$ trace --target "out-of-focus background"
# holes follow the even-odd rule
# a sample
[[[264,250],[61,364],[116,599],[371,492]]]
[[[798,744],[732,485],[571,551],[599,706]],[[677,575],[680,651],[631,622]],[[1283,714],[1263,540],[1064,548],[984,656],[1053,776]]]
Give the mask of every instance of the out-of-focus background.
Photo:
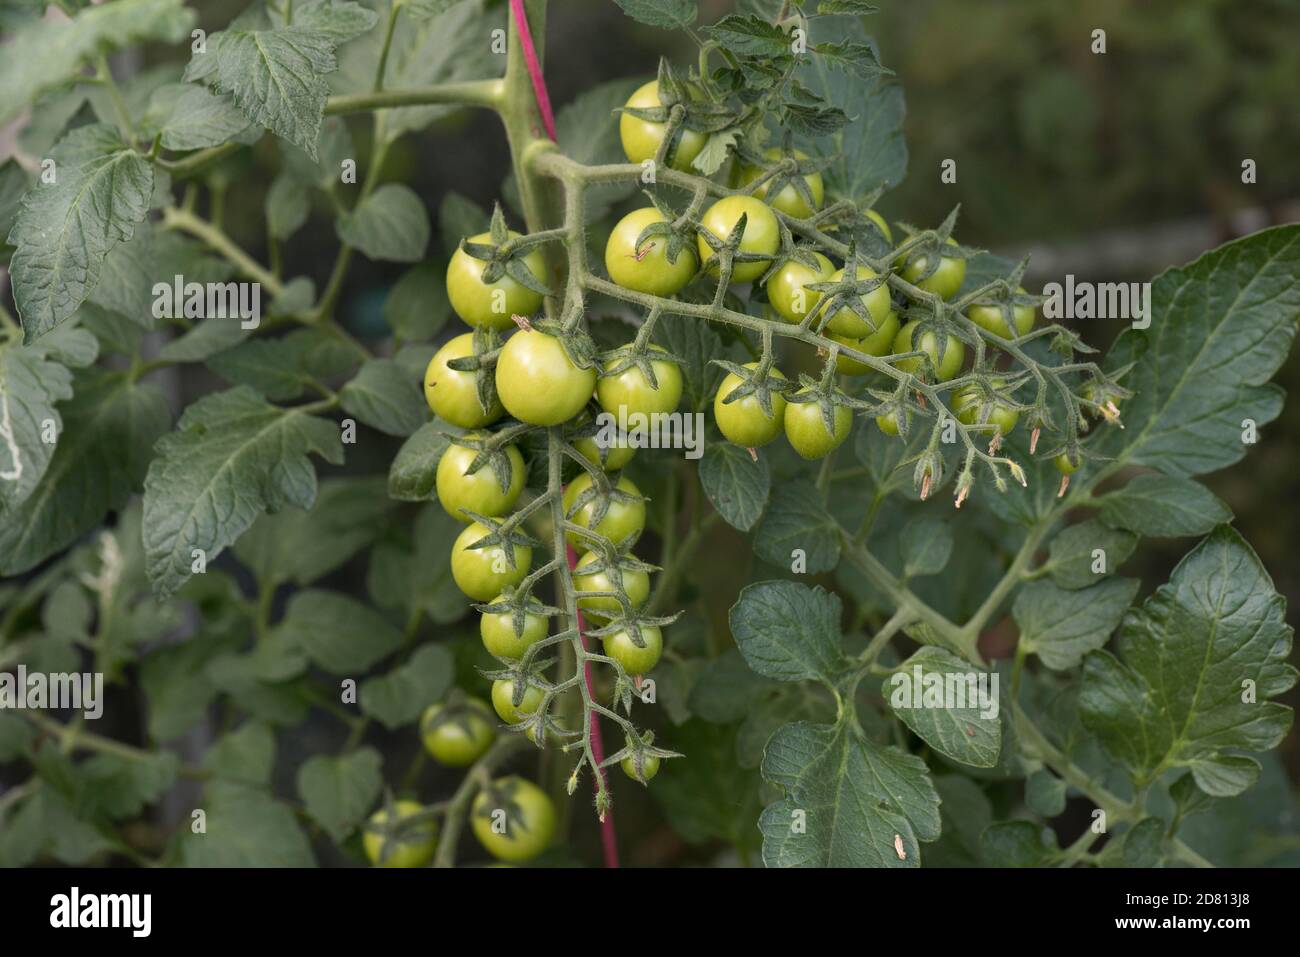
[[[1236,236],[1300,217],[1300,2],[1281,0],[879,0],[880,12],[869,20],[883,63],[901,78],[907,102],[908,177],[878,207],[889,218],[933,227],[960,202],[959,240],[1014,258],[1033,254],[1026,284],[1034,292],[1068,274],[1095,281],[1144,281]],[[1286,364],[1278,380],[1292,398],[1242,464],[1206,481],[1235,511],[1237,526],[1258,552],[1288,601],[1293,624],[1300,606],[1300,478],[1300,361]],[[661,53],[682,64],[694,63],[696,49],[678,36],[639,25],[623,15],[611,0],[553,0],[547,32],[547,82],[557,108],[609,79],[652,76]],[[385,173],[412,185],[432,213],[451,189],[489,208],[501,195],[509,159],[498,121],[486,113],[462,112],[393,147]],[[266,260],[262,194],[278,159],[266,140],[230,167],[224,227],[246,249]],[[377,330],[385,292],[402,267],[356,261],[342,319],[359,335]],[[738,542],[720,538],[717,554],[698,557],[700,584],[724,615],[749,569],[735,559]],[[323,283],[336,248],[325,207],[286,254],[287,275],[308,274]],[[1160,583],[1191,543],[1147,539],[1124,571]],[[196,2],[204,28],[220,29],[247,4],[241,0]],[[659,832],[632,853],[634,862],[657,863],[673,856],[671,833]],[[1300,778],[1300,735],[1291,734],[1280,752],[1293,786]],[[1088,341],[1104,350],[1119,329],[1118,324],[1094,321],[1082,329]],[[709,24],[737,6],[731,0],[701,0],[699,22]],[[120,75],[159,67],[163,60],[115,59]],[[368,125],[359,117],[349,120],[364,168]],[[0,131],[0,158],[19,144],[17,126]],[[1287,784],[1268,775],[1258,790],[1265,800]],[[957,183],[940,182],[943,161],[956,161]],[[1243,161],[1255,162],[1255,183],[1242,183]],[[1097,31],[1104,31],[1105,53],[1096,53]],[[267,169],[245,177],[250,163]],[[742,9],[765,0],[737,0]]]

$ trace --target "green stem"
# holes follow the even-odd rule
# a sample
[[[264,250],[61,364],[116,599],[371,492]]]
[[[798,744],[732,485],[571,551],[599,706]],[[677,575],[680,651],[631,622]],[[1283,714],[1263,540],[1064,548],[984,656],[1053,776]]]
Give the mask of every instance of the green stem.
[[[453,867],[460,834],[468,817],[473,799],[481,789],[489,783],[492,771],[526,743],[520,735],[510,734],[497,740],[469,771],[448,803],[433,866],[443,868]]]
[[[100,55],[97,59],[97,77],[108,93],[114,111],[123,133],[132,147],[138,146],[130,116],[123,96],[111,72],[106,56]]]
[[[500,78],[460,83],[451,83],[420,87],[402,88],[332,96],[327,101],[324,111],[325,115],[341,115],[410,106],[437,105],[460,105],[496,109],[501,102],[504,83]]]
[[[284,284],[274,275],[233,242],[225,232],[191,212],[175,207],[168,207],[163,212],[163,223],[166,228],[178,229],[201,240],[232,263],[240,273],[259,283],[275,297],[284,291]]]

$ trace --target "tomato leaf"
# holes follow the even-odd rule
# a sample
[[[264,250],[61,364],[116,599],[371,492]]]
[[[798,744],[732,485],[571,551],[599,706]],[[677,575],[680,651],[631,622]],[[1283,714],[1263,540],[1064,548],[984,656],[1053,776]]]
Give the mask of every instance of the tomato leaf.
[[[989,700],[982,700],[979,690],[979,675],[970,664],[941,648],[925,646],[899,665],[894,675],[884,679],[880,692],[897,717],[928,744],[944,755],[960,763],[977,767],[990,768],[998,764],[1002,743],[999,700],[995,685],[990,681],[986,684]],[[963,697],[959,703],[942,697],[932,707],[926,697],[926,682],[937,681],[941,691],[958,686]],[[918,672],[921,680],[913,681]]]
[[[416,262],[424,258],[430,235],[429,220],[422,201],[416,193],[405,185],[389,183],[382,186],[366,198],[354,209],[344,213],[336,220],[336,232],[342,241],[358,249],[371,259],[401,262]]]
[[[325,77],[336,69],[335,49],[345,41],[369,30],[377,20],[375,13],[354,3],[340,3],[335,0],[308,0],[297,8],[292,26],[273,25],[268,30],[252,18],[209,36],[204,50],[194,52],[183,79],[206,84],[219,93],[228,93],[248,120],[299,146],[315,161],[324,106],[329,90]]]
[[[108,511],[121,507],[144,476],[153,444],[168,426],[171,411],[164,395],[152,385],[132,381],[125,373],[93,369],[74,375],[74,397],[60,407],[64,426],[42,478],[20,509],[0,517],[0,575],[21,574],[65,547],[103,521]]]
[[[0,67],[0,88],[6,92],[0,108],[0,125],[5,125],[16,116],[41,92],[63,83],[93,57],[138,42],[154,40],[175,44],[187,38],[197,14],[183,6],[183,0],[116,0],[112,3],[86,7],[69,20],[40,18],[31,20],[18,27],[9,38]]]
[[[789,567],[802,556],[805,566],[802,570],[813,574],[833,570],[840,559],[840,538],[838,525],[822,504],[820,494],[811,482],[800,480],[781,484],[772,496],[762,520],[754,536],[754,550],[763,559],[779,566]]]
[[[277,629],[291,644],[303,650],[314,663],[332,674],[355,675],[364,672],[400,647],[402,640],[401,632],[382,615],[353,598],[338,593],[317,589],[305,589],[294,594]]]
[[[427,644],[418,649],[407,663],[396,668],[387,674],[366,680],[359,689],[360,709],[391,730],[414,722],[429,704],[440,699],[450,686],[454,677],[454,661],[449,651],[443,645]]]
[[[1190,264],[1165,271],[1152,283],[1150,327],[1144,330],[1126,329],[1107,355],[1105,367],[1112,370],[1136,363],[1121,383],[1136,394],[1123,407],[1124,430],[1108,429],[1094,442],[1099,451],[1122,462],[1149,466],[1174,477],[1196,476],[1220,469],[1239,461],[1249,450],[1245,429],[1261,427],[1276,418],[1284,401],[1281,389],[1268,383],[1289,353],[1296,331],[1295,317],[1300,311],[1300,225],[1287,225],[1264,230],[1215,249]]]
[[[1075,668],[1087,653],[1103,647],[1119,624],[1138,590],[1140,583],[1137,579],[1115,577],[1081,589],[1064,589],[1050,581],[1035,581],[1020,590],[1013,605],[1013,614],[1020,629],[1020,645],[1025,652],[1036,654],[1047,667],[1060,671]]]
[[[153,166],[144,156],[125,144],[114,129],[100,124],[77,128],[62,139],[53,150],[55,182],[37,184],[27,193],[7,241],[16,247],[11,263],[14,298],[29,341],[45,334],[72,315],[97,285],[105,258],[116,244],[130,240],[149,208],[154,182]]]
[[[206,831],[193,834],[189,828],[183,829],[180,847],[182,864],[192,867],[314,867],[315,863],[309,842],[290,808],[262,791],[223,782],[215,782],[209,785],[204,803]]]
[[[1230,527],[1222,526],[1184,557],[1164,585],[1128,617],[1120,636],[1117,656],[1098,650],[1085,660],[1078,705],[1083,723],[1130,772],[1139,787],[1172,765],[1190,766],[1200,788],[1210,794],[1235,794],[1252,783],[1255,777],[1231,751],[1260,751],[1275,748],[1292,724],[1292,709],[1269,699],[1293,687],[1297,672],[1287,661],[1293,630],[1285,623],[1285,605],[1251,547]]]
[[[771,482],[770,467],[765,456],[753,461],[747,451],[729,443],[709,443],[699,463],[698,470],[701,484],[710,502],[727,523],[742,531],[748,531],[757,523],[768,500]]]
[[[390,435],[408,437],[425,424],[427,417],[427,406],[420,392],[418,382],[407,375],[397,361],[390,359],[372,359],[363,365],[357,375],[339,391],[342,409],[368,425]]]
[[[847,665],[840,647],[840,619],[842,608],[839,597],[819,587],[814,588],[793,582],[771,581],[748,585],[728,615],[732,633],[746,662],[757,674],[783,681],[792,681],[813,678],[831,686]]]
[[[1102,497],[1100,519],[1108,525],[1148,537],[1177,537],[1205,535],[1217,526],[1231,521],[1233,513],[1217,496],[1196,481],[1159,475],[1140,475],[1123,487]]]
[[[325,479],[321,482],[316,500],[310,510],[291,508],[261,516],[233,547],[235,555],[266,585],[288,582],[306,585],[341,566],[359,551],[371,544],[379,533],[383,520],[395,504],[384,495],[385,483],[381,476]]]
[[[895,747],[883,748],[865,739],[851,722],[844,721],[834,727],[801,722],[783,726],[768,743],[761,768],[764,779],[785,789],[785,798],[764,808],[759,827],[763,834],[763,861],[769,867],[912,867],[920,866],[919,840],[934,841],[940,834],[939,798],[924,761]]]
[[[353,832],[379,797],[383,785],[381,754],[372,748],[364,747],[342,756],[315,755],[303,763],[297,774],[297,790],[307,811],[335,841],[340,843]]]
[[[342,448],[336,423],[269,404],[245,386],[206,396],[188,407],[173,432],[161,438],[145,481],[144,532],[149,576],[159,599],[171,596],[194,572],[197,549],[209,563],[248,529],[262,511],[277,511],[287,504],[309,509],[317,493],[316,475],[308,456],[312,452],[335,464],[342,462]]]
[[[698,12],[696,0],[615,0],[621,9],[630,17],[644,24],[668,30],[675,30],[690,26],[696,20]]]
[[[1093,518],[1061,529],[1051,541],[1048,560],[1042,570],[1049,572],[1054,582],[1063,588],[1075,589],[1088,587],[1101,581],[1104,577],[1114,573],[1134,551],[1138,538],[1127,531],[1110,528]]]

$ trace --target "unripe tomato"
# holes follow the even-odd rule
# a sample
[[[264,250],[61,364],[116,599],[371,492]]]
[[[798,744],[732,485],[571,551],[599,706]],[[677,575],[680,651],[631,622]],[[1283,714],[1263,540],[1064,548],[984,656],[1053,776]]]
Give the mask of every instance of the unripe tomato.
[[[497,473],[489,462],[470,475],[467,470],[478,454],[478,450],[453,441],[444,452],[439,461],[436,473],[436,490],[440,502],[449,515],[464,523],[472,520],[460,510],[465,509],[491,517],[502,516],[513,507],[524,487],[526,472],[523,457],[515,445],[507,445],[503,449],[510,466],[509,486],[506,492],[501,491]],[[484,438],[485,433],[471,432],[466,434],[465,438]]]
[[[902,269],[902,277],[920,288],[946,299],[950,298],[958,292],[964,280],[967,266],[964,259],[941,256],[939,265],[934,273],[927,278],[921,279],[928,265],[928,257],[922,253],[906,263],[902,256],[896,262]],[[954,239],[948,238],[948,244],[958,245]]]
[[[998,433],[1004,436],[1009,434],[1018,422],[1019,412],[1008,404],[998,401],[989,401],[984,393],[976,386],[969,386],[956,391],[952,398],[952,409],[958,420],[967,425],[983,422],[996,426]],[[996,388],[1004,384],[1000,379],[993,383]]]
[[[882,233],[886,241],[892,244],[892,232],[886,220],[878,212],[873,209],[868,209],[864,211],[864,215],[873,221]]]
[[[772,209],[756,198],[748,196],[727,196],[714,203],[703,215],[702,225],[720,241],[726,240],[742,215],[747,217],[738,252],[772,256],[780,247],[780,226]],[[731,281],[735,283],[751,282],[759,278],[770,265],[770,260],[734,262]],[[697,240],[701,262],[706,261],[714,252],[702,235]],[[718,259],[709,270],[710,275],[718,276]]]
[[[635,454],[635,450],[628,445],[614,445],[605,450],[605,460],[602,464],[600,456],[600,448],[594,437],[589,436],[574,440],[573,446],[588,462],[609,472],[617,471],[625,467]]]
[[[792,323],[800,323],[820,302],[822,293],[804,288],[810,284],[815,284],[829,281],[835,270],[833,263],[820,252],[813,252],[819,267],[815,269],[794,260],[788,260],[768,278],[765,287],[769,301],[776,312],[785,320]]]
[[[661,759],[653,755],[645,755],[642,759],[641,775],[637,775],[636,763],[634,757],[629,755],[620,761],[620,766],[626,775],[633,780],[637,780],[643,783],[647,783],[656,776],[660,767]]]
[[[640,675],[650,672],[661,658],[663,645],[661,629],[656,626],[641,624],[639,630],[645,646],[638,647],[630,634],[626,629],[615,632],[602,638],[605,654],[619,662],[629,675]]]
[[[636,502],[621,501],[611,497],[604,515],[594,528],[591,523],[597,508],[597,499],[593,498],[586,503],[571,516],[570,520],[581,527],[589,529],[615,543],[626,542],[629,549],[639,537],[645,526],[646,514],[645,503],[638,488],[630,479],[621,476],[616,484],[618,490],[638,497]],[[584,471],[570,483],[563,493],[563,505],[566,515],[582,493],[592,486],[592,478]],[[584,536],[568,531],[565,539],[578,552],[590,549],[593,543]]]
[[[373,865],[394,868],[416,868],[426,866],[432,859],[436,849],[438,833],[437,822],[431,818],[385,837],[383,833],[366,830],[363,836],[363,845],[366,856]],[[424,812],[424,806],[413,800],[398,800],[392,803],[397,823]],[[380,828],[389,824],[388,808],[381,808],[369,817],[370,823]]]
[[[498,658],[512,660],[520,659],[528,648],[548,635],[548,623],[545,616],[531,612],[525,612],[523,633],[515,631],[513,613],[507,609],[504,613],[483,612],[480,622],[480,634],[484,646],[489,653]],[[493,600],[493,604],[504,602],[506,597],[499,595]]]
[[[683,385],[682,374],[679,366],[669,359],[651,358],[651,364],[658,386],[652,386],[639,367],[631,365],[619,373],[598,378],[596,385],[597,399],[603,410],[618,417],[621,409],[627,419],[636,414],[650,415],[675,411],[680,403]],[[651,345],[650,352],[667,353],[662,347]],[[621,358],[616,354],[612,361],[618,362]]]
[[[424,389],[426,400],[433,413],[454,426],[470,429],[483,427],[500,418],[504,411],[499,399],[494,399],[490,409],[484,411],[477,397],[476,373],[459,371],[448,368],[448,361],[473,355],[473,333],[467,333],[455,337],[443,345],[432,358],[425,372]]]
[[[776,392],[771,392],[772,416],[766,415],[756,395],[751,393],[729,404],[724,401],[743,381],[733,373],[728,373],[718,388],[713,405],[715,419],[723,435],[731,442],[742,447],[756,448],[771,442],[782,430],[786,404],[784,397]],[[784,375],[774,368],[769,371],[772,377],[784,379]],[[751,369],[756,368],[759,363],[748,363],[745,367]]]
[[[866,294],[859,297],[873,320],[874,326],[865,321],[848,307],[840,307],[829,321],[826,328],[835,335],[860,339],[877,334],[893,313],[890,295],[887,285],[882,284]],[[866,265],[859,265],[856,279],[863,280],[874,278],[879,274]],[[842,281],[846,272],[841,268],[833,274],[830,281],[835,282]]]
[[[494,858],[510,863],[522,863],[537,857],[549,846],[556,832],[557,814],[551,799],[534,784],[516,776],[511,776],[495,782],[490,788],[479,792],[471,807],[471,827],[477,839]]]
[[[576,564],[573,575],[573,583],[575,591],[598,592],[614,592],[614,579],[610,569],[594,572],[583,571],[600,560],[596,553],[588,552]],[[647,600],[650,590],[648,573],[644,570],[623,568],[618,570],[621,574],[623,588],[634,609],[640,607]],[[622,605],[616,597],[610,595],[582,597],[578,601],[578,607],[589,614],[593,619],[606,620],[611,617],[623,615]]]
[[[902,326],[893,344],[892,353],[899,354],[917,351],[924,352],[929,358],[931,368],[939,381],[946,381],[953,378],[961,368],[965,354],[964,342],[952,335],[948,334],[946,348],[941,362],[938,355],[938,339],[931,330],[924,333],[919,344],[913,345],[913,332],[918,323],[914,320]],[[914,357],[896,362],[896,368],[914,375],[928,374],[922,357]]]
[[[605,264],[611,280],[624,288],[658,296],[672,296],[686,286],[698,271],[699,263],[695,250],[685,243],[680,249],[675,262],[669,263],[667,256],[668,240],[666,236],[654,236],[637,248],[637,239],[648,225],[669,221],[657,208],[651,206],[635,210],[622,218],[613,229],[605,247]]]
[[[619,133],[624,152],[630,162],[641,163],[656,156],[665,134],[667,124],[641,119],[622,112],[619,123]],[[679,135],[675,150],[668,165],[673,169],[684,172],[690,171],[692,162],[705,146],[708,138],[705,134],[683,127],[679,127]],[[652,109],[662,105],[659,95],[657,80],[641,85],[626,101],[625,107]]]
[[[532,555],[531,547],[520,544],[512,545],[516,566],[512,569],[508,564],[505,550],[500,544],[472,550],[469,546],[492,533],[489,529],[477,522],[472,522],[462,531],[453,544],[451,555],[451,568],[454,581],[469,598],[482,602],[488,601],[509,587],[515,587],[527,575],[531,567]]]
[[[892,412],[876,417],[875,422],[883,433],[892,436],[900,436],[900,428],[897,414]]]
[[[875,333],[860,339],[830,335],[829,338],[841,344],[873,356],[880,357],[890,355],[900,327],[897,313],[891,312]],[[843,374],[853,376],[863,375],[871,371],[871,367],[839,352],[837,356],[837,371]]]
[[[1081,468],[1083,463],[1081,457],[1076,456],[1073,460],[1068,454],[1063,452],[1054,458],[1053,462],[1058,471],[1063,475],[1068,476],[1073,474]]]
[[[821,207],[824,197],[824,184],[820,171],[802,176],[809,187],[813,200],[813,205],[809,206],[806,200],[794,186],[788,182],[774,198],[767,196],[774,179],[770,179],[753,192],[753,196],[768,203],[772,207],[794,218],[803,219],[810,217]],[[759,178],[763,171],[758,167],[741,164],[737,167],[736,187],[743,187]],[[772,164],[783,158],[783,152],[778,148],[773,147],[764,151],[764,158]],[[798,160],[807,159],[807,154],[796,149],[793,156]]]
[[[1107,399],[1101,408],[1084,408],[1085,412],[1093,417],[1100,416],[1111,421],[1118,421],[1120,406],[1120,398],[1116,397]],[[1089,382],[1082,390],[1081,395],[1084,400],[1095,403],[1102,402],[1099,398],[1099,391],[1095,382]]]
[[[592,396],[597,375],[596,369],[581,369],[570,359],[559,339],[536,330],[520,330],[507,340],[498,358],[495,371],[496,386],[505,409],[514,417],[529,424],[549,426],[559,424],[575,416]]]
[[[531,684],[526,688],[520,705],[516,708],[513,703],[515,683],[512,679],[498,679],[493,682],[491,693],[492,704],[499,717],[508,724],[517,724],[535,712],[542,703],[544,692],[539,688]]]
[[[507,274],[490,284],[482,282],[482,274],[488,263],[473,257],[459,247],[449,261],[446,279],[448,297],[453,309],[462,320],[471,326],[505,329],[512,325],[512,315],[530,316],[541,307],[543,298],[541,294],[522,285]],[[531,274],[540,282],[545,282],[546,269],[544,256],[539,248],[534,248],[521,258]],[[468,243],[492,245],[491,233],[481,233],[469,238]],[[510,230],[509,239],[519,238],[520,234]]]
[[[424,745],[429,754],[442,765],[450,767],[466,767],[472,764],[487,751],[495,737],[491,709],[479,698],[469,698],[450,712],[445,704],[433,704],[427,708],[421,718],[421,734]]]
[[[1016,332],[1012,333],[1007,327],[1007,323],[1000,305],[984,305],[976,304],[967,308],[967,315],[972,321],[996,335],[1010,339],[1015,339],[1028,333],[1033,327],[1037,310],[1032,306],[1013,305],[1012,314]],[[1025,288],[1018,286],[1018,293],[1025,294]]]
[[[803,459],[820,459],[844,442],[851,430],[852,414],[848,407],[836,405],[833,410],[834,435],[827,430],[823,416],[821,399],[806,403],[787,402],[784,415],[784,428],[791,445]]]

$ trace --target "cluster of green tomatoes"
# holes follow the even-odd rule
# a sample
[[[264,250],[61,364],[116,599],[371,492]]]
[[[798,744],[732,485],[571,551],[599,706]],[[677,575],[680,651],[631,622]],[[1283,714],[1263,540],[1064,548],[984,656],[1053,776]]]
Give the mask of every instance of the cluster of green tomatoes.
[[[733,166],[731,185],[740,189],[760,181],[747,195],[729,195],[712,204],[702,215],[696,249],[680,248],[673,260],[666,242],[646,241],[648,234],[666,229],[667,217],[654,206],[636,210],[618,222],[606,248],[605,263],[611,279],[624,288],[663,297],[680,292],[703,268],[717,276],[719,240],[729,237],[743,218],[744,224],[729,277],[733,283],[762,282],[771,313],[792,324],[815,323],[827,339],[873,357],[921,353],[895,362],[895,368],[942,382],[956,377],[965,362],[965,343],[951,334],[942,345],[932,331],[917,333],[918,321],[900,322],[888,285],[882,281],[860,297],[860,308],[825,299],[824,288],[844,281],[846,269],[815,249],[777,261],[782,232],[776,210],[795,219],[809,219],[822,207],[825,191],[822,177],[801,151],[765,150],[763,163],[785,165],[776,175],[760,166],[739,162]],[[805,458],[821,458],[847,439],[851,428],[852,410],[789,384],[778,369],[765,369],[768,387],[754,390],[734,371],[720,385],[712,405],[718,426],[725,438],[748,449],[766,445],[784,431],[792,446]],[[620,137],[629,161],[641,163],[664,153],[671,168],[687,173],[708,137],[688,128],[678,129],[672,149],[663,152],[667,124],[651,119],[662,108],[656,80],[633,92],[620,119]],[[966,259],[941,255],[933,267],[925,252],[900,255],[893,265],[902,277],[921,289],[948,300],[956,295],[965,279]],[[1016,405],[976,386],[956,390],[952,410],[962,423],[988,425],[996,441],[1013,429],[1020,416]],[[997,335],[1013,339],[1027,334],[1035,323],[1035,306],[1026,302],[975,304],[966,311],[970,319]],[[868,375],[871,366],[837,352],[836,372],[849,377]],[[894,244],[890,225],[874,209],[865,211],[885,243]],[[876,417],[881,432],[897,436],[901,430],[897,412]],[[854,280],[863,282],[879,278],[871,266],[857,264]],[[1082,464],[1062,454],[1055,461],[1066,476]],[[995,391],[1007,383],[994,381]]]
[[[519,446],[493,437],[516,426],[563,427],[567,445],[585,462],[563,491],[566,542],[578,557],[571,574],[579,608],[597,628],[605,650],[632,677],[651,672],[664,650],[661,629],[636,615],[650,595],[649,567],[630,554],[646,523],[646,505],[637,486],[621,472],[633,455],[631,446],[599,446],[592,425],[597,408],[621,421],[677,411],[684,385],[677,359],[658,346],[631,344],[600,356],[583,354],[553,324],[529,322],[543,304],[547,267],[540,245],[500,227],[465,239],[447,266],[446,291],[454,311],[473,331],[457,335],[439,349],[425,370],[424,393],[434,415],[464,432],[452,437],[436,468],[436,491],[443,508],[465,526],[451,547],[453,580],[480,612],[481,641],[488,652],[509,667],[549,635],[550,610],[530,595],[514,596],[533,566],[532,546],[484,523],[511,514],[525,491],[528,468]],[[760,164],[733,163],[731,186],[750,192],[723,196],[703,210],[693,242],[673,241],[673,220],[656,205],[636,209],[619,220],[608,240],[603,261],[613,284],[654,297],[674,297],[700,274],[762,285],[770,312],[787,323],[808,325],[810,315],[825,339],[877,358],[916,353],[893,363],[900,370],[941,383],[955,378],[965,363],[966,345],[950,333],[943,342],[915,321],[901,322],[889,287],[870,266],[858,262],[854,279],[868,287],[855,305],[826,293],[827,286],[845,281],[846,268],[811,247],[798,256],[780,256],[783,232],[777,211],[797,220],[816,216],[826,195],[822,176],[800,151],[770,148]],[[718,386],[712,407],[717,425],[725,439],[753,451],[783,434],[803,458],[819,459],[847,440],[854,411],[811,385],[796,386],[767,361],[734,367]],[[468,768],[486,752],[496,736],[493,714],[508,725],[522,724],[543,704],[544,689],[500,677],[492,686],[491,703],[463,695],[429,707],[421,722],[426,749],[443,765]],[[504,862],[526,861],[544,850],[554,834],[556,814],[549,796],[528,781],[512,776],[485,785],[472,806],[471,825],[485,849]],[[708,137],[688,128],[677,129],[670,150],[662,147],[669,124],[653,118],[661,112],[657,81],[633,93],[619,122],[626,158],[637,164],[661,155],[672,169],[688,172]],[[364,840],[371,860],[391,866],[421,866],[433,857],[437,823],[416,801],[397,801],[375,813]],[[989,389],[972,385],[953,393],[952,412],[962,423],[987,426],[995,444],[1015,427],[1020,413],[995,379]],[[956,296],[966,276],[966,262],[958,248],[932,266],[924,250],[898,256],[892,266],[905,280],[945,300]],[[994,334],[1013,340],[1030,332],[1036,310],[1021,288],[1016,301],[971,305],[966,315]],[[659,770],[660,758],[630,744],[622,770],[644,784]],[[834,371],[845,377],[867,376],[871,366],[837,352]],[[903,412],[876,416],[881,432],[899,436]],[[892,247],[892,228],[874,209],[865,212]],[[1082,464],[1062,453],[1055,464],[1066,477]],[[541,724],[529,723],[526,733],[536,744]],[[394,840],[394,819],[408,821]],[[505,829],[492,824],[505,807]]]

